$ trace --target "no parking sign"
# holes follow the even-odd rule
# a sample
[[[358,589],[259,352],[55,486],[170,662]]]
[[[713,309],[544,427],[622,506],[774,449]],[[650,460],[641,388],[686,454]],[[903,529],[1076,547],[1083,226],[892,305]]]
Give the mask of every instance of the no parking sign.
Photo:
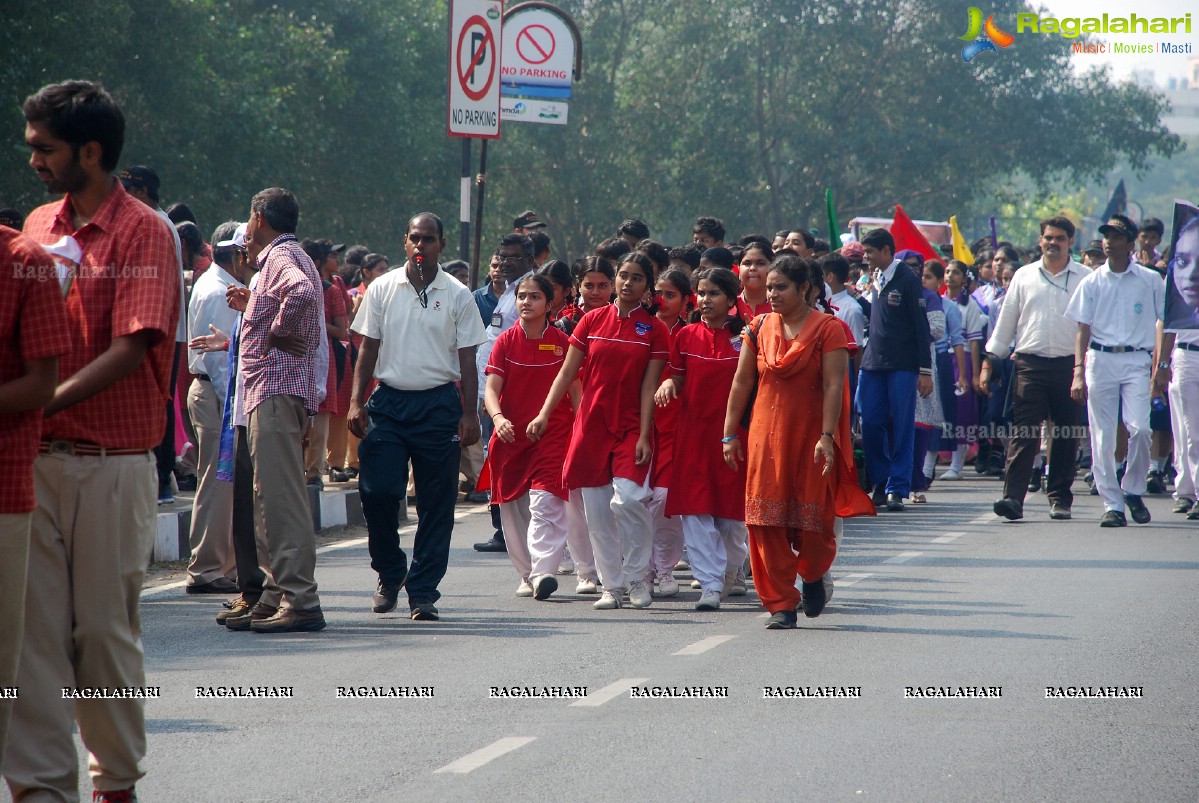
[[[503,5],[495,0],[452,0],[450,13],[448,133],[453,136],[498,138],[500,130],[500,63]]]

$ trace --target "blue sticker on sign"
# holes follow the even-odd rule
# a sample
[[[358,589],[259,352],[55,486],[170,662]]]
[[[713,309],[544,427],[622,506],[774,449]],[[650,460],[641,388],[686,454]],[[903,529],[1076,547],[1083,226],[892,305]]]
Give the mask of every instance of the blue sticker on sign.
[[[635,329],[638,336],[645,336],[652,330],[652,324],[639,322],[635,324]]]

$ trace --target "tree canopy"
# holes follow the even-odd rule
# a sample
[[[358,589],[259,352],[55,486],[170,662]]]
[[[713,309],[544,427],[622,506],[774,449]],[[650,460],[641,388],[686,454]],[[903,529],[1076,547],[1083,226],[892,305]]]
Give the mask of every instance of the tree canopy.
[[[855,215],[888,215],[897,201],[919,218],[992,214],[996,188],[1019,175],[1041,188],[1102,177],[1118,161],[1137,171],[1182,149],[1181,141],[1163,128],[1164,98],[1097,69],[1079,76],[1070,69],[1069,40],[1055,36],[1020,36],[1012,47],[962,62],[963,6],[943,0],[849,0],[833,5],[781,0],[562,0],[583,31],[584,79],[576,84],[567,127],[508,123],[490,149],[484,247],[495,242],[517,212],[531,207],[548,223],[558,256],[580,256],[629,215],[647,220],[657,240],[689,240],[690,223],[700,213],[723,217],[733,234],[824,224],[824,187],[833,188],[842,224]],[[445,134],[448,14],[446,0],[299,0],[285,4],[254,0],[116,0],[100,5],[76,0],[50,6],[19,0],[0,32],[0,80],[9,90],[0,121],[12,138],[0,161],[0,203],[27,210],[45,199],[20,143],[20,101],[45,83],[72,78],[101,80],[124,107],[128,128],[122,164],[152,164],[162,177],[164,202],[188,201],[206,232],[226,218],[244,219],[253,192],[277,184],[298,193],[303,234],[361,243],[397,257],[405,219],[421,209],[440,213],[451,230],[457,217],[460,143]],[[1010,18],[1023,4],[995,4],[997,19]]]

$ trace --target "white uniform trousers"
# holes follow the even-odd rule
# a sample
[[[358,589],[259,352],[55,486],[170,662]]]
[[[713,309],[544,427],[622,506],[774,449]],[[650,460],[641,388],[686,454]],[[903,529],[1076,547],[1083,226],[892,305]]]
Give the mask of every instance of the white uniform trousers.
[[[648,487],[624,478],[614,478],[610,485],[581,489],[589,536],[600,581],[606,590],[614,592],[626,588],[626,581],[643,580],[648,570],[652,552],[652,526],[648,503],[650,496]]]
[[[523,580],[556,573],[567,541],[567,503],[552,493],[540,490],[532,490],[515,501],[499,504],[501,523],[509,558]]]
[[[646,581],[652,582],[654,576],[661,577],[672,576],[674,567],[683,554],[684,539],[680,516],[667,518],[664,511],[668,492],[668,488],[654,487],[651,491],[649,506],[651,515],[653,536],[652,556]]]
[[[1104,501],[1105,510],[1124,511],[1124,493],[1140,496],[1145,493],[1151,435],[1149,420],[1150,366],[1152,358],[1148,352],[1105,353],[1093,349],[1089,351],[1085,370],[1088,394],[1087,404],[1095,485]],[[1127,463],[1122,485],[1117,483],[1115,455],[1119,408],[1123,404],[1123,421],[1128,433]]]
[[[1172,376],[1168,391],[1177,472],[1175,498],[1196,499],[1196,483],[1199,479],[1199,353],[1175,348],[1172,357]]]
[[[687,548],[693,575],[699,582],[703,591],[714,590],[723,592],[724,573],[741,568],[748,554],[748,532],[744,523],[733,519],[718,518],[706,514],[679,516]]]
[[[567,519],[567,543],[575,568],[576,575],[580,580],[585,579],[598,583],[598,575],[589,536],[581,489],[573,489],[568,492],[569,498],[566,511]]]

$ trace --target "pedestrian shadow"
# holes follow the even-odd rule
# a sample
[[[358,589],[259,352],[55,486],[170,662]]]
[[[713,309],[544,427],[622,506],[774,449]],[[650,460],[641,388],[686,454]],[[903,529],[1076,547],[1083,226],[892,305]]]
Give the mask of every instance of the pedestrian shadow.
[[[869,634],[885,634],[938,636],[956,638],[1037,640],[1072,641],[1077,640],[1068,636],[989,629],[945,629],[888,627],[861,625],[829,625],[831,626],[808,627],[804,629],[812,629]]]
[[[1045,619],[1055,619],[1070,618],[1063,615],[1050,613],[987,609],[971,610],[965,606],[975,606],[982,608],[989,603],[953,602],[943,601],[931,603],[873,600],[869,601],[853,600],[837,606],[838,612],[858,616],[898,616],[947,617],[996,616],[1016,618]],[[951,604],[962,606],[960,609],[944,608],[933,606]]]
[[[187,719],[169,719],[147,718],[145,722],[145,729],[147,734],[190,733],[222,733],[231,732],[237,729],[209,720]]]

